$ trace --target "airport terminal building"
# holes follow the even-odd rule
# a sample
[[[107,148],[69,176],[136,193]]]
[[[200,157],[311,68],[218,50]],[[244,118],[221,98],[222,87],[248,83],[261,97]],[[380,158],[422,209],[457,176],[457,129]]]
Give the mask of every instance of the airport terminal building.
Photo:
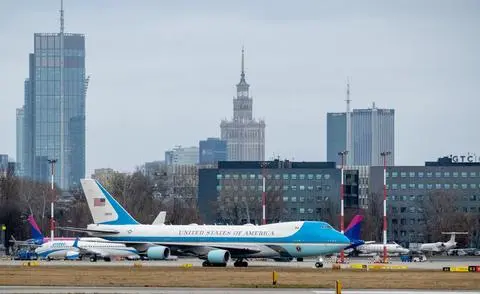
[[[437,242],[431,236],[432,230],[452,231],[462,228],[471,232],[470,240],[474,244],[479,244],[480,234],[480,162],[458,162],[457,157],[443,157],[434,162],[426,162],[424,166],[393,166],[387,167],[386,181],[387,185],[388,239],[396,241],[407,247],[409,243],[426,242]],[[383,166],[370,167],[370,175],[369,186],[370,194],[369,205],[379,204],[383,199]],[[438,228],[438,223],[443,223],[444,228]],[[452,219],[459,216],[459,219]]]
[[[336,166],[335,162],[297,162],[276,160],[272,161],[220,161],[217,168],[199,168],[199,182],[198,203],[199,209],[205,223],[226,223],[233,224],[250,222],[260,224],[262,216],[262,206],[263,174],[265,177],[266,203],[266,215],[267,223],[282,221],[307,220],[325,220],[335,226],[338,222],[340,189],[340,170]],[[358,209],[358,171],[345,171],[345,206]]]

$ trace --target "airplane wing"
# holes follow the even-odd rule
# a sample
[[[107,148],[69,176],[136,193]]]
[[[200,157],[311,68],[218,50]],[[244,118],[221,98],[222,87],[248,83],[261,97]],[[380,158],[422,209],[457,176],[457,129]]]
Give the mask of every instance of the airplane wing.
[[[59,229],[67,231],[79,232],[86,233],[94,233],[113,234],[118,234],[119,232],[120,231],[114,230],[109,230],[105,229],[99,230],[88,229],[71,227],[59,227]]]
[[[364,244],[371,244],[375,243],[375,241],[365,241]]]

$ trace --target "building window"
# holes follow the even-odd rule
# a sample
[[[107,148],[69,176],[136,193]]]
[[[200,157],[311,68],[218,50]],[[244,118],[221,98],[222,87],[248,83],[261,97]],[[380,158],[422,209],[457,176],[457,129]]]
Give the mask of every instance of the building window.
[[[454,184],[452,185],[453,189],[458,189],[459,187],[459,185],[458,184]]]
[[[288,202],[288,196],[283,196],[283,200],[284,202]]]
[[[427,177],[430,178],[432,177],[433,173],[431,172],[427,172]]]
[[[225,179],[230,179],[230,174],[226,174],[224,175]]]
[[[424,189],[424,184],[418,184],[418,189]]]
[[[300,174],[299,177],[300,180],[304,180],[305,178],[305,174]]]
[[[406,176],[406,172],[401,172],[400,174],[402,178],[405,178]]]
[[[470,172],[470,177],[476,177],[476,172]]]
[[[222,187],[221,185],[217,185],[216,187],[217,191],[221,191]]]
[[[317,191],[322,191],[322,186],[316,186]]]
[[[402,201],[407,201],[407,196],[405,195],[400,196],[402,197]]]
[[[412,206],[408,208],[408,212],[411,213],[415,213],[416,208]]]
[[[411,189],[415,189],[415,184],[409,184],[409,188]]]
[[[263,186],[258,186],[258,191],[263,191]]]
[[[251,185],[250,188],[251,191],[254,191],[255,190],[255,186],[253,185]]]
[[[406,219],[402,218],[400,223],[402,224],[400,225],[406,225]]]
[[[392,213],[398,213],[398,208],[396,207],[392,207]]]
[[[392,184],[392,190],[397,190],[398,189],[398,185],[396,184]]]
[[[385,175],[387,178],[390,177],[390,173],[388,172],[387,171]]]
[[[245,180],[246,178],[247,180],[247,174],[243,174],[242,173],[241,178]]]
[[[296,196],[292,196],[291,198],[291,202],[297,202],[297,197]]]
[[[259,180],[263,180],[263,175],[262,174],[258,174],[258,178]]]
[[[435,184],[435,189],[441,189],[442,188],[442,184],[437,184],[439,183]]]
[[[407,188],[406,184],[401,184],[400,186],[402,190]]]
[[[289,175],[287,174],[283,174],[283,178],[284,180],[288,180],[289,179]]]
[[[439,178],[440,177],[442,176],[442,173],[440,172],[435,172],[435,177]]]
[[[323,200],[323,197],[321,196],[317,196],[316,198],[317,202],[319,202]]]
[[[256,175],[254,174],[250,174],[250,179],[255,179],[256,177]]]
[[[396,196],[395,195],[391,195],[390,197],[392,201],[395,201],[396,200]]]
[[[313,191],[313,186],[309,186],[306,188],[310,191]]]
[[[305,197],[301,196],[299,198],[300,203],[301,202],[305,202]]]
[[[449,176],[450,178],[450,172],[444,172],[444,177],[448,178]]]
[[[471,185],[470,183],[470,188],[472,189],[476,189],[476,184],[472,183]]]
[[[305,186],[304,185],[300,185],[299,188],[301,191],[305,190]]]
[[[331,189],[330,185],[325,185],[325,190],[328,191]]]
[[[461,175],[463,177],[467,177],[467,172],[462,172]]]
[[[277,180],[281,179],[280,178],[280,174],[275,174],[274,178]]]
[[[303,214],[305,213],[305,209],[304,208],[300,208],[299,211],[302,215]]]
[[[297,175],[295,174],[291,174],[291,178],[292,180],[296,180],[297,179]]]
[[[297,187],[296,185],[292,185],[291,188],[291,190],[296,191]]]
[[[461,184],[462,189],[467,189],[468,185],[466,184]]]
[[[398,177],[398,172],[392,172],[392,178],[394,178]]]
[[[423,178],[424,176],[424,172],[418,172],[418,176],[419,178]]]
[[[415,225],[415,219],[410,219],[409,222],[410,225]]]
[[[221,174],[217,174],[216,178],[218,179],[216,180],[221,180],[222,179],[222,175]]]
[[[313,213],[313,208],[308,208],[307,211],[309,214]]]
[[[451,187],[451,185],[449,184],[444,184],[444,188],[446,189],[450,189]]]
[[[330,177],[330,175],[329,174],[325,174],[324,177],[324,178],[328,180]]]
[[[415,201],[416,199],[415,195],[410,195],[410,201]]]
[[[417,198],[418,201],[423,201],[424,199],[424,195],[418,195]]]
[[[470,195],[470,201],[475,201],[476,199],[476,195]]]
[[[308,178],[309,180],[313,180],[314,177],[313,174],[308,174]]]
[[[288,186],[284,185],[286,186],[283,186],[283,190],[286,191],[288,190]]]
[[[453,177],[456,177],[454,178],[458,177],[458,172],[453,172]]]
[[[415,176],[415,172],[409,172],[409,176],[410,178],[414,178]]]
[[[427,184],[427,189],[429,190],[433,189],[433,184]]]

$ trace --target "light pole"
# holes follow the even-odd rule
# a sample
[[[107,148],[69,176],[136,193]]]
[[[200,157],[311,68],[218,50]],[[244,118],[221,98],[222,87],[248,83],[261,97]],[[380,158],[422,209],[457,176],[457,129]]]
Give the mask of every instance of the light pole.
[[[386,263],[387,261],[387,207],[386,203],[387,197],[386,176],[386,157],[392,153],[389,151],[385,151],[380,153],[380,154],[383,158],[383,192],[384,196],[383,205],[383,262]]]
[[[268,166],[268,162],[267,161],[263,161],[261,164],[262,170],[262,225],[265,225],[266,223],[266,177],[266,167]]]
[[[52,242],[54,239],[54,197],[55,199],[54,185],[55,165],[57,161],[57,159],[48,159],[48,162],[51,166],[51,188],[52,192],[51,205],[51,219],[50,223],[51,237],[50,236]]]
[[[339,151],[338,155],[341,156],[341,176],[340,197],[340,225],[341,232],[343,235],[344,231],[344,166],[345,158],[349,151],[345,150],[340,152]],[[344,251],[342,248],[340,256],[340,262],[344,264]]]

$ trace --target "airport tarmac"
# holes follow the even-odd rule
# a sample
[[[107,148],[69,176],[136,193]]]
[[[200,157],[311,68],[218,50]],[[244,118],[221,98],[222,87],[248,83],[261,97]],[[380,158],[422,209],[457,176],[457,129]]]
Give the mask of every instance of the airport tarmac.
[[[119,261],[105,262],[101,260],[95,262],[91,262],[87,260],[79,261],[66,261],[62,260],[52,261],[38,261],[43,266],[57,266],[61,265],[82,266],[132,266],[135,264],[140,264],[144,266],[175,267],[180,267],[184,265],[195,267],[202,267],[202,260],[195,258],[180,258],[176,260],[161,261],[163,260],[152,261]],[[476,265],[480,265],[480,256],[439,256],[430,258],[423,262],[401,262],[398,257],[393,257],[390,264],[395,265],[406,265],[410,269],[436,269],[440,270],[444,267],[451,266],[449,267]],[[265,261],[261,260],[249,260],[249,267],[261,267],[310,268],[314,268],[315,259],[305,259],[302,263],[295,260],[290,262],[277,262],[269,260]],[[341,266],[347,269],[350,264],[373,264],[372,259],[363,257],[357,258],[349,258],[347,263]],[[17,261],[5,259],[0,261],[0,265],[23,265],[26,261]],[[323,266],[327,268],[331,268],[332,263],[327,258]],[[233,262],[230,262],[228,266],[233,268]]]
[[[0,287],[0,293],[36,293],[40,294],[47,293],[120,293],[124,294],[135,293],[140,293],[144,294],[149,293],[176,294],[184,293],[201,294],[217,293],[228,294],[267,294],[275,293],[328,294],[335,293],[334,289],[319,290],[313,289],[296,289],[292,288],[286,289],[275,288],[263,289],[231,288],[156,288],[134,287],[64,287],[34,286],[30,287],[26,286],[12,286],[8,287]],[[405,294],[409,293],[424,294],[440,294],[451,293],[451,291],[407,290],[383,289],[385,290],[353,290],[343,289],[341,293],[348,294],[365,294],[369,293],[376,294]],[[477,291],[454,291],[458,294],[467,294],[480,293]]]

